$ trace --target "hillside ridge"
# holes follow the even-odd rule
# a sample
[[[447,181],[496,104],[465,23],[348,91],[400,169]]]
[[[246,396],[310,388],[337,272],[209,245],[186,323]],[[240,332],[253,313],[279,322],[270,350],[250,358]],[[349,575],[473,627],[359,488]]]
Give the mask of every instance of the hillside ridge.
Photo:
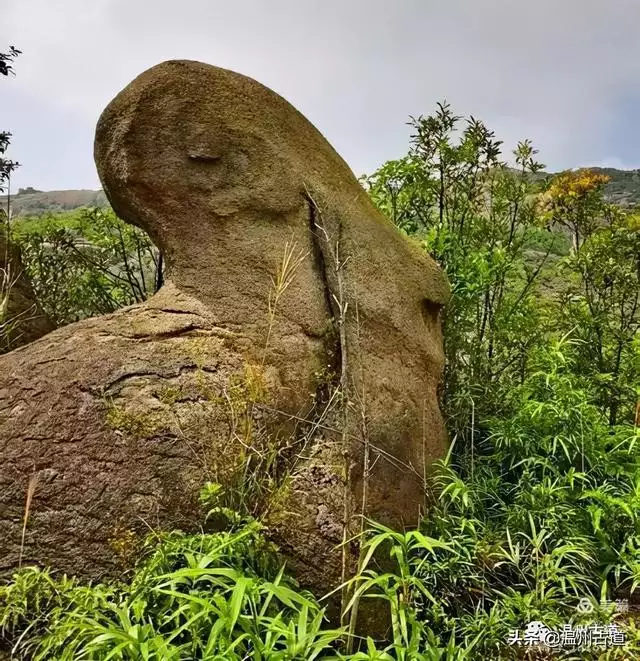
[[[20,189],[17,194],[11,195],[11,214],[14,218],[60,211],[68,211],[83,207],[100,207],[107,206],[108,202],[103,190],[75,189],[48,191],[42,191],[28,187]],[[610,202],[626,207],[640,204],[640,169],[622,170],[611,168],[591,167],[590,169],[608,176],[610,180],[605,187],[605,196]],[[558,173],[541,172],[534,176],[540,180]],[[6,209],[7,199],[6,195],[0,197],[0,208]]]
[[[11,195],[10,201],[12,218],[35,215],[40,215],[50,212],[69,211],[84,207],[102,207],[108,204],[106,196],[103,190],[75,189],[48,191],[42,191],[30,188],[19,189],[18,193]],[[7,195],[0,196],[0,207],[6,211],[7,205]]]

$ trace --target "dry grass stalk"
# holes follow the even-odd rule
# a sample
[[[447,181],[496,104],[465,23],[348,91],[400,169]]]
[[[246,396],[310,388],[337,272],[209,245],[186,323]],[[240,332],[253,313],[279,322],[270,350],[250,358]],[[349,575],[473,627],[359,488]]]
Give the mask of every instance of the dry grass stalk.
[[[281,298],[293,281],[296,272],[308,255],[308,253],[298,250],[295,242],[291,241],[286,241],[283,256],[278,268],[275,277],[271,275],[271,288],[269,292],[268,307],[268,326],[262,360],[262,366],[264,366],[274,324],[278,305]]]
[[[24,549],[26,532],[33,499],[38,482],[38,475],[40,474],[34,472],[31,476],[28,483],[23,520],[20,551],[18,567],[22,567],[22,562]]]
[[[348,602],[348,594],[347,577],[349,556],[348,547],[349,525],[351,518],[350,496],[351,492],[351,458],[349,434],[349,394],[348,371],[349,364],[347,352],[346,323],[348,304],[346,299],[343,272],[349,258],[342,259],[340,240],[332,241],[322,222],[322,215],[319,207],[308,189],[306,193],[312,209],[312,221],[313,229],[318,231],[318,238],[322,239],[326,248],[325,253],[330,258],[325,261],[331,266],[335,279],[337,291],[330,292],[334,309],[334,317],[338,328],[341,365],[340,384],[341,408],[342,414],[341,445],[344,464],[343,529],[341,571],[341,600],[342,604],[341,623],[344,626],[345,607]]]
[[[365,526],[368,502],[370,475],[373,467],[371,463],[371,445],[368,431],[367,418],[366,393],[364,367],[361,359],[362,353],[360,339],[361,328],[360,324],[358,306],[356,301],[355,311],[356,321],[356,335],[360,360],[360,392],[355,391],[360,414],[360,432],[363,449],[363,466],[362,489],[360,509],[360,533],[358,537],[360,546],[359,551],[360,557],[357,574],[362,570],[360,563],[362,557],[362,543],[365,531]],[[359,598],[355,598],[350,614],[346,653],[349,654],[353,653],[353,646],[355,639],[356,629],[359,607]]]

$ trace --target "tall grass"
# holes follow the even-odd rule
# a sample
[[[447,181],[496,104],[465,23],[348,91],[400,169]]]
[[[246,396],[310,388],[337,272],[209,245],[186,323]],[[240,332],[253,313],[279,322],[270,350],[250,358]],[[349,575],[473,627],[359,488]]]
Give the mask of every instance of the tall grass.
[[[5,636],[11,637],[15,658],[69,660],[144,659],[161,661],[195,659],[321,659],[341,633],[323,625],[324,612],[312,595],[300,590],[293,580],[286,576],[272,546],[266,542],[257,523],[245,520],[228,531],[210,535],[187,536],[177,532],[149,538],[144,557],[130,581],[85,586],[65,577],[54,579],[46,572],[31,568],[18,573],[14,582],[0,590],[0,626]]]

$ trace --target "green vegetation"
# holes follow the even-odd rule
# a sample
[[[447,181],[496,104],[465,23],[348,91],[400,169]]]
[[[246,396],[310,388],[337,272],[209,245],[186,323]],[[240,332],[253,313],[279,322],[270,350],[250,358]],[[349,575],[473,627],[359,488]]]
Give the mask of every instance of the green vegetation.
[[[21,251],[25,270],[32,282],[40,305],[55,324],[62,325],[88,317],[112,312],[124,306],[143,301],[156,290],[161,282],[162,262],[158,251],[144,232],[118,219],[110,209],[90,208],[71,212],[24,219],[12,223],[12,239]]]
[[[457,118],[445,103],[431,116],[412,119],[413,136],[407,157],[387,163],[363,181],[376,205],[405,233],[419,240],[447,272],[454,296],[444,315],[446,366],[442,404],[453,447],[429,478],[433,501],[419,529],[398,533],[370,521],[362,537],[360,567],[343,592],[346,627],[335,629],[323,617],[328,597],[300,591],[265,536],[265,524],[228,507],[232,500],[215,484],[204,486],[203,534],[155,533],[143,544],[137,565],[118,582],[83,586],[73,580],[26,567],[0,589],[0,629],[19,659],[376,659],[383,660],[542,659],[628,659],[640,656],[640,634],[635,617],[614,612],[603,600],[639,601],[640,564],[640,215],[607,202],[603,173],[577,170],[547,180],[528,140],[517,146],[514,169],[503,161],[500,142],[480,121]],[[159,264],[145,238],[103,210],[16,222],[14,230],[43,306],[61,323],[144,298],[154,287],[146,269]],[[626,648],[544,651],[506,644],[508,634],[536,620],[555,630],[566,624],[616,623],[626,636]],[[391,623],[385,641],[357,637],[364,602],[375,601]],[[65,266],[72,284],[55,291],[54,275]],[[577,606],[587,598],[594,605],[590,614]],[[150,262],[136,261],[139,246]],[[295,252],[288,250],[286,263],[295,263]]]
[[[108,203],[104,191],[83,190],[39,191],[28,187],[20,189],[11,196],[11,214],[13,219],[51,214],[67,211],[77,211],[78,209],[96,207],[104,209],[108,208]],[[0,196],[0,206],[6,208],[7,202],[7,196]]]
[[[189,536],[176,532],[150,537],[143,552],[144,558],[131,582],[87,587],[67,578],[55,581],[46,573],[31,569],[23,571],[16,582],[4,590],[0,621],[5,630],[25,632],[18,647],[28,658],[65,660],[84,659],[154,659],[161,661],[184,659],[317,659],[330,648],[340,633],[322,627],[323,611],[313,596],[300,591],[292,580],[285,575],[272,546],[265,541],[257,522],[238,522],[232,531]]]
[[[0,208],[0,246],[2,246],[0,254],[0,348],[3,352],[11,343],[10,339],[13,335],[17,322],[14,314],[10,312],[10,293],[16,282],[16,274],[9,259],[10,249],[9,243],[6,239],[8,219],[10,215],[10,207],[8,202]],[[10,144],[11,133],[6,131],[0,131],[0,194],[9,188],[11,175],[14,170],[19,167],[18,163],[5,157],[6,152]],[[22,53],[11,45],[8,53],[0,53],[0,74],[6,76],[13,73],[13,61]]]
[[[0,193],[4,192],[9,183],[11,174],[19,165],[17,162],[8,159],[4,156],[10,143],[11,133],[4,131],[0,131]],[[9,74],[13,74],[13,65],[15,58],[19,56],[22,52],[10,45],[9,52],[5,53],[0,53],[0,75],[8,76]]]

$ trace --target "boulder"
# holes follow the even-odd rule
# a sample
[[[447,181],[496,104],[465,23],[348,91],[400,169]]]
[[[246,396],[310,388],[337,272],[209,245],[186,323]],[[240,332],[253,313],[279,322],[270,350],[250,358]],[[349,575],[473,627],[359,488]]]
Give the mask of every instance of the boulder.
[[[341,580],[343,557],[336,545],[359,528],[362,514],[399,528],[416,524],[423,506],[425,470],[446,452],[446,439],[436,394],[444,364],[439,314],[448,297],[448,286],[437,264],[376,210],[348,166],[314,127],[285,100],[250,77],[193,61],[168,61],[145,71],[107,106],[97,125],[94,156],[105,191],[118,216],[146,230],[166,256],[166,283],[147,303],[69,325],[0,358],[0,572],[10,573],[21,560],[92,578],[119,571],[130,559],[123,549],[151,529],[197,529],[201,522],[196,496],[205,481],[222,484],[227,503],[264,519],[304,585],[323,593]],[[33,490],[24,545],[21,536],[28,483]]]
[[[36,300],[31,283],[24,270],[20,253],[17,246],[7,240],[4,228],[0,228],[0,354],[39,338],[52,330],[55,326],[42,311]],[[0,214],[0,227],[3,223],[3,214]]]

